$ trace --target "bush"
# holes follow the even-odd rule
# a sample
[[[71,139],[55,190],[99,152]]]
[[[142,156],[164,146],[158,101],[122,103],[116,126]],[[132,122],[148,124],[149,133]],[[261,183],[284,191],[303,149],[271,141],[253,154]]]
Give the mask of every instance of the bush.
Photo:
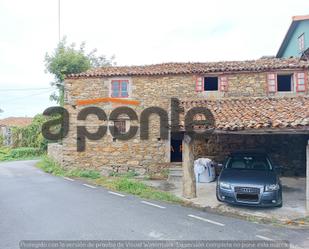
[[[12,149],[5,147],[1,148],[0,149],[0,161],[6,161],[20,159],[18,160],[25,159],[29,159],[38,157],[42,155],[43,153],[40,149],[36,148],[22,148],[24,147]]]
[[[22,148],[16,148],[11,150],[9,154],[12,159],[26,158],[31,157],[36,157],[41,155],[42,153],[42,151],[38,148],[24,147],[20,147]]]
[[[0,161],[2,161],[6,160],[6,158],[8,155],[10,151],[10,149],[5,147],[1,147],[3,148],[0,148]]]
[[[0,135],[0,149],[4,144],[4,136],[2,135]]]
[[[42,135],[42,127],[43,123],[47,121],[47,118],[40,114],[35,116],[31,124],[25,127],[13,127],[12,129],[13,141],[13,146],[14,148],[21,147],[32,147],[39,148],[46,151],[47,149],[47,141]]]

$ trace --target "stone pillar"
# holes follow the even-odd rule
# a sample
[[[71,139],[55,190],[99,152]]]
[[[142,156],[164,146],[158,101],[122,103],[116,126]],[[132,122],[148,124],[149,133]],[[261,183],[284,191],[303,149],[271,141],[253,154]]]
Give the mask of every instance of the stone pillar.
[[[193,149],[193,142],[189,135],[184,135],[184,137],[182,143],[182,156],[183,160],[182,164],[183,172],[183,197],[188,199],[197,197],[196,196],[196,185],[194,172],[193,167],[194,162]]]
[[[307,148],[307,160],[306,158],[307,162],[307,166],[306,173],[307,171],[306,178],[306,208],[308,209],[306,209],[308,216],[309,214],[309,141],[308,139]]]

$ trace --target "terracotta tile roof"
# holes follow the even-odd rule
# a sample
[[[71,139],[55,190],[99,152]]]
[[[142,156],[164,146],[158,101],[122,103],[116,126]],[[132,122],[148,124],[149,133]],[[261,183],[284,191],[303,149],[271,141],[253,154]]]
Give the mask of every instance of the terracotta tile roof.
[[[303,97],[298,97],[266,98],[242,98],[213,100],[192,100],[182,101],[181,104],[184,112],[181,116],[183,121],[183,114],[193,107],[207,107],[213,114],[215,123],[214,127],[205,127],[199,126],[194,128],[214,128],[220,130],[229,130],[234,131],[252,129],[277,129],[281,128],[302,129],[309,133],[309,97]],[[196,120],[205,120],[204,116],[197,116]],[[185,122],[181,121],[182,128]]]
[[[0,120],[0,127],[3,126],[14,126],[23,127],[28,125],[32,123],[33,118],[23,117],[7,117],[9,118],[1,119]]]
[[[309,61],[300,60],[296,58],[281,59],[277,58],[268,58],[264,59],[243,61],[227,61],[217,62],[195,63],[168,63],[139,66],[118,66],[95,68],[79,74],[73,74],[67,75],[67,78],[89,77],[114,76],[127,76],[150,75],[159,75],[182,74],[200,74],[216,72],[233,72],[250,71],[254,72],[284,69],[309,68]]]

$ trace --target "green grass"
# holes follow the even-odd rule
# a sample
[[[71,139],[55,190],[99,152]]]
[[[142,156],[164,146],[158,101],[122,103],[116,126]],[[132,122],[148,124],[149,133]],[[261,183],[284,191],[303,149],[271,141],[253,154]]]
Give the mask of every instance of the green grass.
[[[109,176],[118,177],[132,178],[138,176],[139,174],[133,170],[131,170],[125,173],[118,173],[114,172],[109,174]]]
[[[41,157],[44,153],[38,148],[26,147],[14,148],[0,147],[0,161],[6,161],[19,160],[36,159]]]
[[[135,195],[140,197],[142,198],[156,200],[169,202],[176,203],[182,203],[182,200],[174,195],[173,194],[158,190],[145,184],[145,183],[138,181],[138,180],[126,177],[105,177],[101,176],[100,178],[92,182],[94,183],[105,187],[109,189],[117,191]]]
[[[99,172],[94,170],[87,170],[79,169],[67,170],[62,167],[57,163],[48,157],[44,157],[41,161],[37,163],[37,166],[46,172],[58,176],[76,177],[88,180],[89,181],[94,184],[99,185],[111,190],[122,192],[138,196],[142,198],[163,201],[175,203],[180,203],[184,202],[179,198],[169,193],[155,189],[133,178],[137,174],[130,172],[126,173],[128,174],[109,176],[110,177],[101,176]]]
[[[94,170],[89,170],[77,169],[67,170],[61,167],[58,163],[46,156],[44,157],[43,157],[41,161],[37,163],[37,166],[46,172],[57,176],[77,177],[83,178],[96,179],[97,179],[101,176],[99,172]]]

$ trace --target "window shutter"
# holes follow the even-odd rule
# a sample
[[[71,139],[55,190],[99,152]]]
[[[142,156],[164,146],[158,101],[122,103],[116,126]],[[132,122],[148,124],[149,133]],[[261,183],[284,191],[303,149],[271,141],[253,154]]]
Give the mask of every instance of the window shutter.
[[[306,90],[306,77],[305,72],[298,72],[300,73],[295,73],[296,89],[297,92],[305,92]]]
[[[202,92],[204,87],[203,84],[203,78],[198,76],[196,78],[196,82],[195,91],[198,92]]]
[[[227,76],[221,76],[220,79],[220,91],[223,92],[227,92],[228,88],[228,80]]]
[[[277,91],[277,87],[276,74],[274,73],[269,73],[267,76],[267,80],[268,88],[267,88],[269,93],[275,93]]]

